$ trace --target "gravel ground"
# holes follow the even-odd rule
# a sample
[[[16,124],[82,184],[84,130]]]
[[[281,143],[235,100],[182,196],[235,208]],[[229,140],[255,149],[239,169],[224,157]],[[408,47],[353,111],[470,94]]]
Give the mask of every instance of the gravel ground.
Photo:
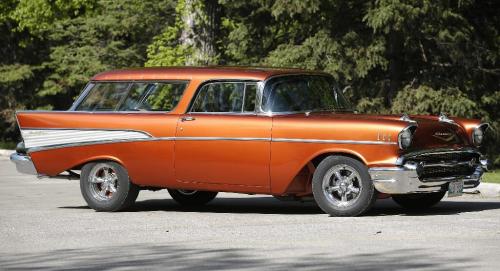
[[[154,269],[183,270],[283,270],[290,269],[313,270],[394,270],[406,269],[445,270],[498,270],[500,263],[500,199],[469,195],[446,200],[426,212],[408,213],[398,207],[389,199],[378,201],[374,209],[365,216],[353,218],[336,218],[325,215],[315,205],[290,202],[281,202],[268,196],[257,195],[253,196],[225,193],[205,207],[189,211],[175,204],[165,191],[152,192],[142,191],[135,207],[128,212],[112,213],[97,213],[87,207],[80,195],[78,181],[38,180],[34,177],[17,174],[13,165],[5,158],[0,159],[0,269],[9,270],[27,269],[42,270],[94,270],[98,269],[121,270]]]

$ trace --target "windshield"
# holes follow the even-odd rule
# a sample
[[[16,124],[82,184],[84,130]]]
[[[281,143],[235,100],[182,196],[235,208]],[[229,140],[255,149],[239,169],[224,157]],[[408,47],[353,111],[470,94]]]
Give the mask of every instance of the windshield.
[[[335,85],[331,77],[320,75],[292,75],[290,76],[283,76],[270,79],[264,90],[262,101],[262,108],[264,112],[273,112],[277,113],[284,112],[303,112],[326,111],[353,111],[349,103]]]

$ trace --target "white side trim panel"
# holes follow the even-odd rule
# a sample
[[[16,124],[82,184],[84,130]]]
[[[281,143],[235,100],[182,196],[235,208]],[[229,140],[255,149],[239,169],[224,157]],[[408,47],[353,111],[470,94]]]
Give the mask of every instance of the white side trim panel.
[[[22,129],[21,132],[26,148],[31,148],[44,147],[58,145],[92,142],[105,141],[133,140],[148,139],[152,137],[144,132],[129,130],[109,130],[87,129]]]

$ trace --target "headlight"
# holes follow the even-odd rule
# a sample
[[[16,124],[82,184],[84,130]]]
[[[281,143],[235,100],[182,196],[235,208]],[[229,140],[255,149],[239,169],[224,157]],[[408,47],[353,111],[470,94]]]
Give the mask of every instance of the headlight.
[[[484,135],[485,130],[489,127],[489,124],[485,123],[479,125],[475,128],[474,129],[472,133],[472,142],[475,146],[479,146],[481,145],[483,141]]]
[[[411,125],[409,126],[408,126],[401,131],[398,136],[398,142],[400,149],[407,149],[411,144],[414,132],[417,127],[416,125]]]

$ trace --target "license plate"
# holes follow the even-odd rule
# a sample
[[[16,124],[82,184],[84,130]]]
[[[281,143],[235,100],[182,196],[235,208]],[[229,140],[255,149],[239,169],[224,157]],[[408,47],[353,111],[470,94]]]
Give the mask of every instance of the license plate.
[[[448,197],[452,197],[461,196],[463,193],[464,182],[462,181],[455,181],[449,183],[448,192]]]

